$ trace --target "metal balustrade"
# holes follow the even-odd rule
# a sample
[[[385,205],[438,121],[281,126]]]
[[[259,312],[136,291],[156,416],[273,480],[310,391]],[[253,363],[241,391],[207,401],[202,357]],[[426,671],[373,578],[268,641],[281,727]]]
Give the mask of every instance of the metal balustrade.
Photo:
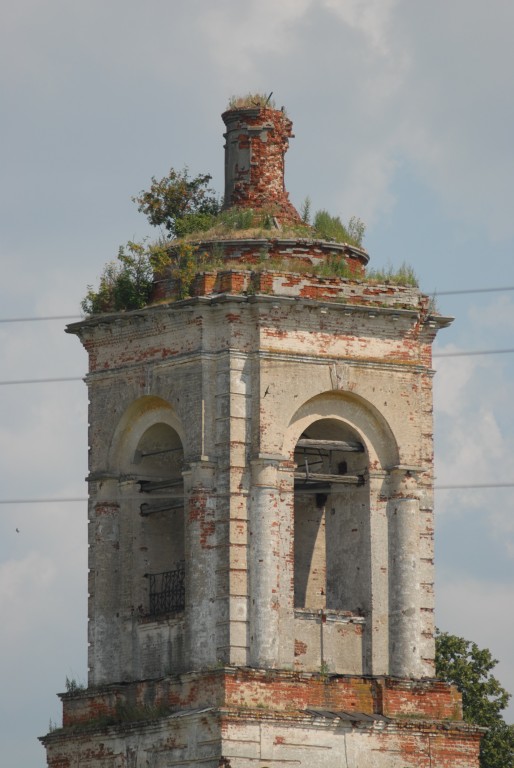
[[[155,574],[148,574],[149,582],[149,596],[150,600],[149,611],[149,615],[159,615],[167,613],[183,611],[185,608],[185,565],[182,561],[175,570],[168,571]]]

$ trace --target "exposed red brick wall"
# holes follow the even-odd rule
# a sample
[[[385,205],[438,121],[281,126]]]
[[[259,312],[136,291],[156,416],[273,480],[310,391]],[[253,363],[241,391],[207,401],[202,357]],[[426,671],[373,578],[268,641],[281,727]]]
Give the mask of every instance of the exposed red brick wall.
[[[478,766],[481,731],[462,722],[461,697],[454,687],[441,681],[317,674],[302,674],[285,671],[261,670],[239,667],[124,684],[115,684],[102,689],[63,695],[63,726],[95,725],[101,730],[89,729],[81,737],[81,755],[99,761],[112,753],[104,743],[107,733],[98,718],[116,714],[120,705],[144,709],[160,707],[163,714],[168,710],[185,712],[205,707],[217,709],[222,734],[228,739],[235,739],[234,729],[261,720],[278,727],[297,724],[307,725],[308,718],[318,717],[311,712],[348,712],[383,715],[388,718],[383,728],[359,728],[363,740],[373,738],[373,750],[398,756],[398,765],[413,768],[466,768]],[[76,731],[71,728],[45,738],[51,746],[49,757],[49,768],[69,768],[67,742],[76,750]],[[296,743],[296,730],[282,729],[275,738],[275,746]],[[145,730],[141,723],[120,722],[119,729],[135,728]],[[174,735],[170,731],[168,743],[173,744]],[[153,729],[157,720],[149,721]],[[364,740],[362,747],[364,755],[366,748]]]
[[[413,289],[409,287],[381,285],[368,286],[358,282],[362,274],[357,271],[349,278],[318,276],[307,271],[299,272],[291,272],[271,267],[262,271],[235,267],[231,268],[227,268],[197,274],[192,284],[190,292],[192,296],[205,296],[223,293],[255,293],[270,294],[325,301],[345,299],[346,303],[375,306],[394,306],[398,308],[409,308],[413,306]],[[176,300],[180,298],[181,283],[175,278],[162,276],[154,285],[152,301],[156,302],[168,299]],[[420,313],[420,323],[425,320],[421,299],[416,292],[417,309]],[[419,322],[410,335],[417,341],[421,326]],[[430,364],[430,346],[432,339],[428,337],[426,353]],[[354,281],[354,290],[347,289]]]
[[[292,132],[292,123],[283,111],[265,107],[227,110],[222,116],[227,128],[226,139],[226,169],[225,208],[234,206],[257,209],[270,209],[281,223],[299,223],[301,218],[289,199],[284,182],[284,158]]]
[[[249,668],[226,669],[152,681],[143,681],[120,686],[114,685],[103,691],[89,691],[75,695],[63,695],[63,722],[64,726],[95,719],[101,716],[115,714],[117,705],[124,702],[132,705],[167,706],[185,709],[206,706],[222,706],[251,708],[262,707],[281,712],[300,711],[311,708],[321,708],[337,711],[343,710],[385,715],[389,717],[405,716],[441,720],[462,720],[461,696],[457,689],[444,682],[431,680],[423,681],[399,680],[391,678],[334,675],[330,676],[254,670]]]
[[[394,716],[398,714],[418,714],[435,719],[462,719],[462,698],[457,689],[443,682],[435,681],[407,681],[384,678],[379,685],[380,705],[381,713],[388,716]]]

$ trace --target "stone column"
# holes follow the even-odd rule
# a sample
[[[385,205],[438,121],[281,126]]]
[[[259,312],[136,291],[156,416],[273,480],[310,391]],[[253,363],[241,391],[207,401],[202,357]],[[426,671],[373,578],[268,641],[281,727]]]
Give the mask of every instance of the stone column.
[[[215,465],[207,461],[190,463],[190,470],[183,473],[184,479],[185,527],[185,574],[187,643],[186,657],[189,661],[189,666],[194,669],[216,665],[216,635],[217,623],[216,608],[217,586],[217,566],[216,495],[213,487],[214,483]]]
[[[420,561],[419,500],[415,484],[408,472],[396,484],[394,496],[388,501],[389,583],[389,673],[396,676],[417,678],[422,675],[421,652],[421,608]]]
[[[250,498],[249,525],[249,583],[250,605],[250,665],[258,667],[275,667],[281,664],[280,639],[280,617],[290,597],[291,579],[287,580],[288,566],[290,559],[290,547],[287,542],[291,538],[286,529],[290,528],[284,518],[279,492],[279,478],[280,458],[260,458],[252,461],[252,484]]]
[[[117,501],[100,500],[92,495],[90,505],[88,535],[89,533],[88,616],[88,646],[89,686],[112,682],[120,679],[120,621],[118,617],[120,598],[121,572],[119,551],[120,547],[120,533],[119,528],[120,508]]]
[[[366,674],[380,675],[387,674],[389,667],[388,649],[389,645],[389,618],[388,614],[389,606],[388,581],[387,575],[389,562],[388,543],[387,503],[383,495],[384,484],[387,480],[386,472],[382,470],[376,470],[369,473],[369,507],[370,565],[370,579],[371,579],[369,612],[364,629],[363,642],[363,668]]]
[[[141,558],[141,518],[139,512],[141,494],[138,481],[132,478],[119,479],[118,488],[118,499],[120,506],[120,524],[119,553],[120,571],[119,602],[117,607],[112,607],[112,621],[119,625],[120,638],[119,643],[119,656],[120,676],[116,679],[127,680],[139,679],[141,673],[141,658],[137,624],[139,608],[142,604],[142,599],[147,587],[147,581],[144,577],[145,570]],[[113,584],[116,574],[112,574]]]

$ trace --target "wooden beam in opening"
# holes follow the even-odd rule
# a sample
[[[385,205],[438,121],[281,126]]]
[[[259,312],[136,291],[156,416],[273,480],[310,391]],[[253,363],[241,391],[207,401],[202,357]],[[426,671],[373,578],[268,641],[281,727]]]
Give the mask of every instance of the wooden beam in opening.
[[[351,485],[362,485],[364,482],[364,475],[341,475],[304,472],[295,471],[294,476],[295,480],[301,480],[305,482],[318,483],[333,483]]]
[[[141,458],[149,456],[159,455],[161,454],[182,451],[182,447],[175,447],[169,448],[160,449],[145,451],[137,451],[137,453]]]
[[[364,452],[364,446],[359,442],[350,441],[328,440],[306,438],[302,438],[297,442],[297,447],[304,448],[321,448],[325,450],[333,451],[356,452]]]
[[[153,481],[151,480],[140,480],[139,483],[142,491],[147,492],[179,486],[183,484],[183,478],[176,478],[178,479],[158,480]]]
[[[145,517],[155,513],[175,510],[184,508],[184,503],[182,499],[178,499],[174,501],[171,500],[153,504],[147,503],[140,504],[140,514]]]

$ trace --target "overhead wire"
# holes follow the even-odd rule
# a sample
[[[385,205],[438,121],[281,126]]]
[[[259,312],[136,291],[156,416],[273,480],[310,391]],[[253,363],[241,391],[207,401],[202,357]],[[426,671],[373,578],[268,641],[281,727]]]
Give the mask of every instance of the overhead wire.
[[[508,348],[504,349],[478,350],[443,352],[434,352],[432,358],[442,358],[476,356],[487,355],[506,354],[510,354],[514,353],[514,348]],[[37,379],[28,379],[0,380],[0,386],[49,383],[77,381],[84,381],[85,374],[81,376],[63,377],[53,377]]]
[[[0,323],[11,323],[26,322],[43,321],[66,320],[77,320],[84,319],[84,315],[56,315],[54,316],[38,316],[26,317],[4,318],[0,318]]]
[[[19,499],[0,499],[0,504],[27,504],[50,503],[65,503],[86,502],[88,497],[53,497],[51,498]],[[434,358],[505,354],[514,354],[514,348],[501,349],[439,352],[432,353]],[[514,483],[479,483],[435,485],[434,490],[493,489],[500,488],[514,488]],[[11,385],[36,384],[78,381],[84,381],[84,376],[74,377],[53,377],[38,379],[28,379],[6,380],[0,381],[0,386]],[[73,320],[83,319],[82,315],[55,315],[51,316],[40,316],[9,318],[0,318],[0,323],[37,322],[42,321]],[[442,296],[514,291],[514,286],[451,290],[447,291],[434,291],[431,295]]]
[[[0,381],[0,386],[10,385],[33,384],[53,383],[58,382],[80,381],[84,381],[84,376],[80,376],[78,377],[56,377],[52,378],[32,379],[28,379],[8,380]]]
[[[436,289],[423,292],[427,295],[436,297],[441,296],[461,295],[483,293],[506,292],[514,291],[514,286],[498,286],[494,287],[459,289],[445,290],[441,291]],[[71,314],[67,315],[35,316],[20,317],[0,318],[0,323],[36,322],[41,321],[68,320],[80,320],[85,319],[83,315],[74,315]]]
[[[506,292],[514,291],[514,286],[494,286],[492,287],[466,288],[462,289],[439,290],[435,289],[431,291],[424,291],[425,295],[436,296],[440,296],[461,295],[483,293]],[[85,315],[73,315],[68,315],[41,316],[10,318],[0,318],[0,323],[39,321],[55,320],[76,319],[84,319]]]
[[[74,503],[78,502],[83,503],[88,501],[88,497],[51,497],[16,499],[0,499],[0,505],[25,505],[45,503]],[[500,482],[496,483],[470,483],[433,485],[433,491],[452,490],[487,489],[514,488],[514,482]],[[143,497],[139,496],[135,497],[124,497],[124,501],[144,501]]]
[[[497,292],[503,292],[514,291],[514,286],[508,286],[506,287],[476,288],[472,289],[458,289],[445,291],[441,291],[435,290],[427,295],[435,296],[457,295],[468,294],[480,293]]]
[[[64,502],[68,503],[79,502],[87,502],[87,497],[56,497],[52,498],[44,498],[22,499],[0,499],[0,505],[17,504],[28,504],[51,503],[57,503]]]
[[[433,358],[450,357],[478,356],[481,355],[506,354],[510,354],[514,352],[514,348],[508,348],[504,349],[478,350],[461,351],[445,352],[434,352],[432,356]]]
[[[442,352],[433,352],[433,358],[439,358],[477,356],[485,355],[508,354],[514,353],[514,348],[507,348],[505,349],[495,349]],[[78,376],[74,377],[53,377],[37,379],[26,379],[4,380],[0,381],[0,386],[34,384],[53,383],[73,381],[82,381],[84,376]],[[84,319],[84,315],[54,315],[52,316],[36,316],[28,317],[0,318],[0,323],[6,324],[9,323],[66,320],[77,320]],[[514,286],[507,286],[501,287],[497,287],[464,289],[460,289],[444,291],[434,291],[432,295],[437,296],[442,296],[468,294],[498,292],[505,292],[514,291]]]

